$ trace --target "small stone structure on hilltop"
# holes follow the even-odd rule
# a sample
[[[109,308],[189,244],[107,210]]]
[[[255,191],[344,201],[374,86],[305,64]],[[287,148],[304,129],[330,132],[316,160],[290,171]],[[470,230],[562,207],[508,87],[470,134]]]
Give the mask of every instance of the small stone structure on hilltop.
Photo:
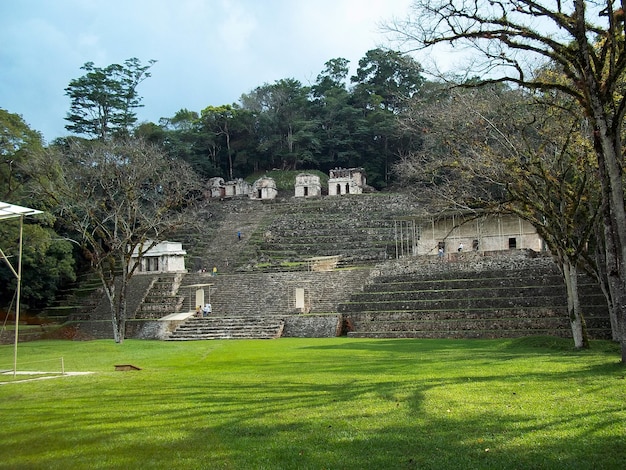
[[[321,196],[322,192],[321,188],[320,177],[309,173],[301,173],[296,176],[295,187],[295,197],[301,197],[305,198],[310,197],[317,197]]]
[[[186,272],[185,263],[185,258],[186,252],[182,247],[182,243],[178,242],[164,241],[159,243],[150,249],[143,255],[139,261],[138,273],[146,273],[150,274],[167,273]],[[138,249],[136,248],[131,258],[131,264],[138,258]]]
[[[211,198],[227,198],[239,196],[248,196],[251,191],[251,186],[244,180],[240,178],[231,181],[225,182],[223,178],[219,177],[209,178],[208,185]]]
[[[278,193],[274,179],[270,177],[264,176],[257,180],[251,185],[241,178],[230,181],[225,181],[220,177],[210,178],[207,184],[209,192],[209,197],[222,199],[226,198],[243,197],[248,197],[251,199],[264,200],[276,198]]]
[[[251,191],[249,195],[251,199],[268,200],[275,199],[278,193],[275,180],[270,177],[265,176],[256,180],[252,186]]]
[[[247,196],[251,199],[258,200],[268,200],[275,199],[278,194],[275,180],[267,176],[263,176],[250,185],[242,179],[227,181],[220,177],[215,177],[208,180],[207,185],[210,198],[231,198],[239,196]],[[328,195],[362,194],[367,187],[365,170],[361,168],[353,168],[347,169],[337,168],[329,171],[328,190]],[[322,195],[322,189],[319,176],[305,172],[297,175],[295,183],[295,197],[299,198],[318,197]]]
[[[364,168],[351,168],[349,169],[337,168],[329,171],[328,190],[329,196],[352,194],[362,194],[366,185],[366,174]]]

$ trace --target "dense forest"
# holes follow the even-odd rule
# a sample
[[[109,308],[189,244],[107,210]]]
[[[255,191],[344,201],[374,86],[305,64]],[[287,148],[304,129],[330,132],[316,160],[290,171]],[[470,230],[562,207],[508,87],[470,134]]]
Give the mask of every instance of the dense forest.
[[[415,136],[402,130],[398,123],[398,116],[425,83],[419,64],[409,56],[376,48],[368,52],[359,62],[355,76],[349,77],[349,61],[340,58],[329,60],[312,86],[305,86],[297,80],[289,78],[279,80],[271,84],[264,84],[241,96],[239,103],[206,107],[199,112],[182,109],[173,116],[161,119],[159,123],[143,123],[136,128],[135,134],[160,145],[171,155],[188,161],[202,177],[220,176],[229,179],[246,176],[254,172],[276,169],[316,169],[324,172],[337,167],[362,167],[366,169],[369,183],[379,189],[386,187],[392,179],[390,168],[399,155],[408,153],[415,144]]]

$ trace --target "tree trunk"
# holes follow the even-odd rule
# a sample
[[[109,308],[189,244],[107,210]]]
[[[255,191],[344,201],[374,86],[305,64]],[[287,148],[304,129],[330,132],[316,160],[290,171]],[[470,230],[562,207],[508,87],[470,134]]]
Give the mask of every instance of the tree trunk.
[[[118,293],[116,287],[117,283],[115,277],[111,280],[104,281],[104,276],[101,275],[101,277],[110,307],[114,343],[123,343],[125,337],[126,315],[126,300],[127,286],[128,284],[125,276],[122,276],[120,287]]]
[[[583,78],[585,83],[585,101],[583,105],[589,112],[593,122],[593,132],[594,147],[598,163],[603,201],[608,211],[608,216],[604,220],[606,227],[605,233],[611,233],[614,251],[616,271],[608,271],[610,293],[614,311],[616,315],[622,351],[622,362],[626,364],[626,340],[624,329],[626,322],[626,209],[624,205],[624,189],[622,175],[621,141],[620,136],[622,119],[621,110],[615,111],[611,89],[603,92],[603,87],[599,82],[600,78],[588,50],[587,25],[585,19],[586,1],[576,0],[574,4],[577,19],[575,36],[581,53]]]
[[[101,273],[101,280],[103,284],[104,290],[108,300],[111,314],[111,323],[113,332],[114,342],[119,343],[116,315],[116,300],[115,283],[115,279],[106,281],[104,277]]]
[[[580,305],[578,285],[578,274],[576,265],[567,259],[562,263],[563,269],[563,273],[567,291],[568,314],[573,337],[576,349],[589,349],[589,342],[584,317]]]
[[[124,342],[125,337],[126,317],[126,308],[125,283],[123,280],[123,286],[120,291],[118,302],[116,316],[115,335],[115,342],[120,344]]]
[[[232,182],[233,178],[234,180],[232,152],[230,141],[230,135],[227,128],[226,134],[227,152],[228,160],[228,164],[229,178]]]
[[[603,202],[606,208],[604,217],[607,261],[607,277],[611,303],[610,307],[617,330],[614,334],[621,344],[621,362],[626,365],[626,222],[626,212],[624,206],[624,192],[618,155],[612,142],[620,142],[618,137],[610,138],[607,123],[603,121],[601,126],[596,125],[596,129],[594,142],[599,165],[600,179],[602,186]]]
[[[611,228],[610,217],[608,213],[608,207],[603,208],[603,234],[598,233],[598,238],[603,237],[604,245],[600,246],[596,257],[597,259],[598,273],[604,294],[608,304],[612,338],[612,340],[618,342],[621,337],[619,324],[619,311],[614,308],[613,293],[619,291],[619,278],[614,274],[618,272],[616,249],[613,234]]]

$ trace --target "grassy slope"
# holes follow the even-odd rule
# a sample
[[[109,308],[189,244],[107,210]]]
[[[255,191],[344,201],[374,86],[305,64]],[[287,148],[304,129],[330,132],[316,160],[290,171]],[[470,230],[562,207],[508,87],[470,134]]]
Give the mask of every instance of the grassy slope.
[[[22,369],[54,368],[62,355],[67,371],[95,371],[94,375],[0,385],[0,468],[96,469],[101,468],[364,469],[575,468],[623,468],[626,461],[626,384],[615,346],[604,342],[594,343],[594,350],[583,352],[571,351],[569,341],[543,338],[486,341],[418,340],[365,340],[336,338],[328,339],[284,339],[269,341],[214,341],[175,343],[127,340],[122,346],[109,341],[78,342],[42,341],[19,345],[19,362]],[[12,368],[13,347],[0,346],[0,368]],[[136,364],[142,371],[115,373],[113,366],[120,363]]]

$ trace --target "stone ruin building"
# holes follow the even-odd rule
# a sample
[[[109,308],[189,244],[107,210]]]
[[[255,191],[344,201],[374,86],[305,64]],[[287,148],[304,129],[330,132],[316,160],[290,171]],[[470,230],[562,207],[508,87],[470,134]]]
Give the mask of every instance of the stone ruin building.
[[[295,197],[319,197],[322,193],[320,180],[319,176],[307,173],[301,173],[296,176],[295,187]]]
[[[466,214],[458,212],[451,212],[442,215],[414,217],[405,217],[394,222],[396,257],[426,255],[439,255],[452,253],[465,252],[494,252],[512,250],[522,250],[526,249],[538,252],[546,251],[545,243],[532,225],[517,216],[509,214],[495,215],[486,215]]]
[[[328,194],[330,196],[350,194],[362,194],[366,185],[366,175],[363,168],[353,168],[349,169],[337,168],[329,171]]]
[[[249,197],[252,199],[264,200],[268,200],[275,199],[278,193],[275,181],[273,178],[264,176],[260,178],[253,183]]]
[[[220,177],[210,178],[207,184],[210,198],[221,198],[248,197],[252,199],[274,199],[277,194],[276,184],[272,177],[261,177],[251,185],[241,178],[230,181],[226,181]]]
[[[221,177],[215,177],[208,180],[207,185],[209,197],[216,198],[248,197],[257,200],[269,200],[277,198],[278,192],[274,179],[264,175],[251,185],[241,178],[227,182]],[[347,169],[337,168],[329,171],[328,190],[328,195],[362,194],[367,187],[365,170],[361,168],[353,168]],[[305,172],[297,175],[294,188],[295,192],[294,197],[299,198],[318,197],[322,196],[322,188],[319,176]]]
[[[215,198],[221,198],[241,196],[248,196],[251,191],[251,185],[241,178],[226,182],[220,177],[215,177],[208,180],[208,186],[210,193],[210,197]]]
[[[186,272],[185,263],[185,258],[186,252],[182,247],[182,243],[178,242],[164,241],[159,243],[150,249],[141,257],[139,266],[137,272],[149,274],[164,273],[179,273]],[[131,257],[131,263],[134,263],[138,256],[138,249],[136,249]]]

